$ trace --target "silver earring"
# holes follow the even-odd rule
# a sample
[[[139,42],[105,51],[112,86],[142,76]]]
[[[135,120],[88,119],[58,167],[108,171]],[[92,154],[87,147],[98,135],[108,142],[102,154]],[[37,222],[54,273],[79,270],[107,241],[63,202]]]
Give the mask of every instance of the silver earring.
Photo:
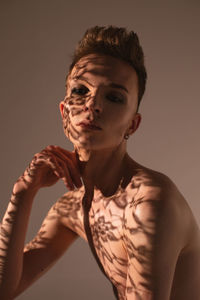
[[[125,140],[128,140],[129,136],[129,134],[125,134],[124,137]]]

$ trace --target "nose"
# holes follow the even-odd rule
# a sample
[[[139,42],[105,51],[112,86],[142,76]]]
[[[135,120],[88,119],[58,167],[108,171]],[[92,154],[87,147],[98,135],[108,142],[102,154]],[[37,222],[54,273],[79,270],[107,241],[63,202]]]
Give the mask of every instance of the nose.
[[[86,101],[84,107],[84,111],[90,111],[94,113],[99,114],[102,112],[102,103],[101,98],[99,94],[95,94],[95,95],[89,97]]]

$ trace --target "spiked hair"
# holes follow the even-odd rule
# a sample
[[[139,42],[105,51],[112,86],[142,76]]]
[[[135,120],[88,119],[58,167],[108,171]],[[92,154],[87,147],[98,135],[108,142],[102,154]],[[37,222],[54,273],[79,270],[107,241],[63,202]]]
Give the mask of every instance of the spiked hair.
[[[132,31],[128,32],[126,28],[113,26],[96,26],[88,29],[85,33],[83,37],[79,42],[73,54],[72,58],[72,62],[69,67],[69,75],[72,69],[77,62],[84,56],[95,53],[109,55],[127,62],[127,63],[133,67],[137,74],[138,78],[138,109],[145,90],[146,83],[147,77],[146,69],[144,63],[144,56],[143,51],[138,38],[137,34]]]

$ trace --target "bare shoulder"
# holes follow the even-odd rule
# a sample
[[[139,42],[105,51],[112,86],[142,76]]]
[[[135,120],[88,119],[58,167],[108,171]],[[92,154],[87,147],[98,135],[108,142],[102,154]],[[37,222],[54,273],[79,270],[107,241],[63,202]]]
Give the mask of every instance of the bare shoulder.
[[[156,218],[160,220],[158,224],[166,222],[166,223],[171,222],[176,230],[177,234],[182,237],[181,244],[185,247],[192,244],[192,240],[199,239],[199,229],[196,220],[188,203],[175,184],[168,176],[160,172],[147,168],[143,166],[139,166],[132,176],[131,183],[128,188],[129,197],[130,201],[125,213],[127,219],[133,213],[140,218],[140,221],[144,221],[151,220]]]
[[[76,190],[67,192],[63,196],[59,198],[52,208],[52,212],[56,213],[57,217],[59,221],[64,227],[69,229],[76,233],[77,235],[82,237],[82,238],[86,239],[83,224],[82,200],[84,193],[84,187],[80,187],[82,188]]]
[[[165,174],[145,167],[141,166],[136,169],[131,179],[131,183],[129,191],[134,194],[134,204],[136,205],[142,202],[142,200],[151,201],[159,201],[160,205],[165,206],[163,205],[174,207],[172,208],[178,207],[179,212],[182,209],[190,210],[189,206],[186,200],[178,189],[174,182]]]
[[[64,218],[68,218],[72,216],[75,217],[79,210],[80,212],[81,205],[81,201],[83,194],[83,188],[81,188],[74,191],[70,191],[65,193],[62,197],[59,198],[53,206],[52,209],[54,211],[58,214],[59,217]]]

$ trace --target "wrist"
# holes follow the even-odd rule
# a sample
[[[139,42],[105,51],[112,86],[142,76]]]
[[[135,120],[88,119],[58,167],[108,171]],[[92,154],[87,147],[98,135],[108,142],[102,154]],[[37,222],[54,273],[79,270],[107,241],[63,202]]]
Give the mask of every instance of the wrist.
[[[28,194],[32,195],[31,194],[35,195],[39,189],[38,187],[33,186],[29,183],[24,180],[23,177],[20,177],[14,185],[13,190],[13,194],[19,194],[17,193],[24,194]]]

